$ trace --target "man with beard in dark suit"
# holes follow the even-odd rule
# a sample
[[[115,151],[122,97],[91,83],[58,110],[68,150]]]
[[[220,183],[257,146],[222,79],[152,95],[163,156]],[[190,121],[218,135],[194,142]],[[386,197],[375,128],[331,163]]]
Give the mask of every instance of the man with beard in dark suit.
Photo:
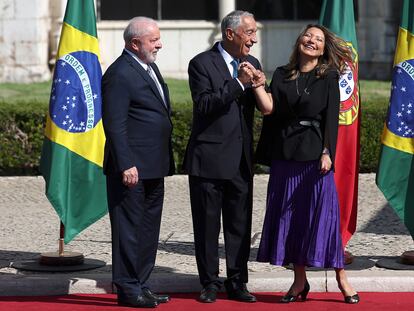
[[[229,299],[245,302],[255,302],[256,298],[247,291],[248,274],[247,263],[249,259],[251,236],[253,166],[252,126],[256,101],[252,89],[252,71],[243,70],[243,62],[250,62],[257,70],[261,68],[259,61],[249,54],[251,48],[256,42],[256,23],[253,15],[243,11],[234,11],[227,15],[221,23],[222,41],[215,44],[211,49],[196,56],[190,61],[188,70],[190,87],[194,105],[192,130],[185,157],[184,166],[189,175],[190,196],[194,231],[196,258],[200,281],[203,288],[199,299],[203,302],[214,302],[221,283],[218,276],[219,269],[218,241],[220,230],[220,218],[222,213],[226,256],[227,278],[224,283]]]
[[[117,288],[118,300],[119,305],[135,307],[154,307],[169,300],[168,295],[157,295],[148,288],[147,281],[155,264],[164,194],[164,177],[173,173],[174,167],[171,144],[172,123],[168,89],[154,61],[161,46],[159,27],[154,20],[144,17],[136,17],[130,21],[124,32],[125,47],[123,53],[107,70],[102,80],[103,104],[103,122],[106,138],[104,161],[104,172],[107,176],[107,188],[112,237],[113,269],[113,281]]]

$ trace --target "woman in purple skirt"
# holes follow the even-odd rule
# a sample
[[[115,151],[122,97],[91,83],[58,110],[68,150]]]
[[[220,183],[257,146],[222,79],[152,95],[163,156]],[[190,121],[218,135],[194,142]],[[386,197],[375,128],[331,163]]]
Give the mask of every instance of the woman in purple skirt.
[[[352,64],[352,55],[344,42],[323,26],[317,25],[308,25],[298,38],[288,64],[274,71],[268,94],[263,86],[257,87],[264,78],[263,74],[245,63],[241,66],[250,71],[257,81],[253,85],[262,112],[265,116],[257,153],[258,162],[271,166],[268,188],[266,213],[257,260],[275,265],[294,265],[294,281],[286,295],[282,298],[281,302],[294,302],[300,297],[305,300],[310,289],[306,276],[305,266],[335,268],[338,285],[347,303],[359,303],[359,297],[347,280],[344,268],[344,251],[340,236],[338,199],[333,174],[338,126],[340,96],[338,83],[339,75],[345,72],[348,64]]]

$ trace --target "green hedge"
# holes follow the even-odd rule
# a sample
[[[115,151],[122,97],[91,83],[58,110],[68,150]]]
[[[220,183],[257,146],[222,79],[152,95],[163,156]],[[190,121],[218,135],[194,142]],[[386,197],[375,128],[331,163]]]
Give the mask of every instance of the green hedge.
[[[30,103],[17,103],[9,104],[0,102],[0,175],[37,175],[42,145],[47,104],[38,102]]]
[[[45,116],[47,112],[47,104],[38,102],[31,103],[23,102],[12,103],[0,102],[0,175],[39,175],[38,168],[43,138]],[[380,136],[382,131],[387,105],[384,98],[379,102],[362,104],[361,141],[361,153],[360,172],[376,172],[380,147]],[[182,172],[182,161],[191,126],[192,110],[192,103],[173,104],[173,122],[174,126],[173,139],[174,154],[177,165],[177,171]],[[261,116],[257,112],[254,125],[256,142],[260,132],[261,122]],[[263,172],[263,168],[257,167],[257,172]]]
[[[360,172],[365,173],[376,172],[379,159],[381,143],[380,139],[383,129],[388,107],[388,99],[384,98],[376,99],[375,103],[370,102],[364,103],[362,98],[362,112],[360,144],[361,148],[360,159]]]

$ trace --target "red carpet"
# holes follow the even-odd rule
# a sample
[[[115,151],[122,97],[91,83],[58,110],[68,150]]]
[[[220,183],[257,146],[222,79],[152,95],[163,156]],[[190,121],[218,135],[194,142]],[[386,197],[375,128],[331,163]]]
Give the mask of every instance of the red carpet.
[[[161,305],[152,310],[185,311],[243,311],[247,310],[256,311],[274,310],[277,311],[292,310],[309,311],[333,311],[350,310],[355,311],[359,310],[370,311],[392,310],[399,311],[410,311],[414,310],[414,293],[365,293],[360,293],[361,301],[358,305],[349,305],[344,303],[340,293],[310,293],[306,302],[299,302],[287,304],[283,304],[277,303],[283,294],[279,293],[257,293],[258,302],[252,304],[230,301],[226,299],[224,294],[220,294],[219,298],[216,303],[208,304],[200,303],[195,300],[199,294],[172,294],[172,299],[169,303]],[[116,296],[112,294],[79,295],[20,297],[0,297],[0,311],[30,311],[34,310],[49,311],[73,311],[134,310],[126,307],[118,307],[116,304]]]

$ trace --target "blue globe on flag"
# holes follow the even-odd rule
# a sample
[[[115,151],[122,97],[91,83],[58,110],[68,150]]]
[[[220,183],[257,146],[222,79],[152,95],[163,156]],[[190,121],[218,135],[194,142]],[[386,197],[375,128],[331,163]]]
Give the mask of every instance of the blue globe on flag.
[[[398,64],[394,67],[393,74],[393,79],[391,89],[391,93],[390,104],[388,113],[387,126],[391,132],[401,137],[412,138],[414,137],[414,129],[411,124],[414,124],[414,88],[412,87],[414,80],[414,59],[409,59]]]
[[[49,108],[51,120],[60,128],[68,132],[75,133],[86,132],[94,128],[101,118],[101,78],[102,74],[98,58],[95,54],[83,51],[79,51],[64,55],[57,60],[54,74]]]

